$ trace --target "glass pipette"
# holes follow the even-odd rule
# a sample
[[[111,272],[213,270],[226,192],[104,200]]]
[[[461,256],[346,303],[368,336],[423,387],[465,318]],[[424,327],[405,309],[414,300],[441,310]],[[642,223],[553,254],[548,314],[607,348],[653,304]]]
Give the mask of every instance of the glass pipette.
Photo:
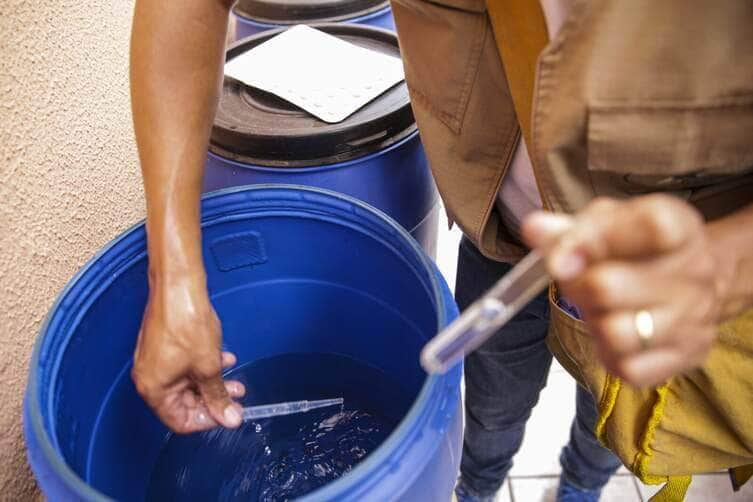
[[[545,265],[545,261],[541,255],[534,251],[525,257],[508,273],[504,276],[483,296],[467,308],[465,312],[425,345],[421,354],[421,365],[430,374],[443,373],[453,366],[477,348],[522,309],[525,305],[546,288],[550,281]]]
[[[332,406],[341,406],[344,402],[344,398],[337,398],[333,399],[327,399],[310,401],[304,400],[278,403],[246,407],[242,411],[242,416],[244,421],[260,419],[306,412],[314,409]]]

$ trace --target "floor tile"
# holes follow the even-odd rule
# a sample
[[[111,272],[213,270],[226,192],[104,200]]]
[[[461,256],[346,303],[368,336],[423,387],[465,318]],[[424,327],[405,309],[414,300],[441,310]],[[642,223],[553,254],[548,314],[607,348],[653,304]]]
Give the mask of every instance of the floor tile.
[[[602,493],[601,502],[640,502],[641,498],[633,476],[631,475],[620,475],[612,477]]]
[[[513,500],[515,502],[554,502],[555,500],[558,481],[557,477],[545,477],[543,478],[512,478],[510,482]]]
[[[558,477],[545,477],[543,478],[512,478],[511,483],[514,502],[554,502],[558,483]],[[641,498],[631,476],[614,476],[602,492],[601,502],[640,502]]]
[[[733,492],[729,477],[725,472],[720,474],[699,475],[694,476],[686,497],[686,502],[705,502],[709,501],[718,502],[748,502],[753,501],[753,485],[747,484],[738,492]],[[638,485],[644,501],[648,501],[650,497],[660,489],[660,486],[646,486],[639,482]]]
[[[496,497],[494,502],[512,502],[511,496],[511,492],[509,480],[506,480],[502,487],[500,489]],[[457,502],[457,498],[453,492],[451,502]]]

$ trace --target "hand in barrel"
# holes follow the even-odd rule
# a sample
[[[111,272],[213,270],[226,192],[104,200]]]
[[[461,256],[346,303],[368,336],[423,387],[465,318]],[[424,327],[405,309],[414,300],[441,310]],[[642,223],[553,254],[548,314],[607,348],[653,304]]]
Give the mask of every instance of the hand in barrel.
[[[153,283],[136,349],[132,377],[140,394],[159,417],[172,430],[179,433],[188,433],[220,426],[234,428],[241,424],[241,407],[230,398],[244,396],[244,385],[236,381],[222,382],[221,369],[234,365],[237,361],[233,354],[221,351],[221,327],[220,322],[209,300],[204,286],[185,281],[166,286]]]
[[[232,0],[169,2],[158,0],[138,0],[135,5],[131,42],[130,77],[134,127],[144,181],[147,215],[146,220],[149,259],[150,295],[135,355],[133,378],[139,392],[167,426],[177,432],[187,433],[216,426],[236,427],[241,423],[240,407],[230,399],[244,394],[243,386],[237,382],[222,383],[221,368],[234,364],[235,356],[221,353],[221,327],[207,294],[202,252],[200,198],[209,137],[217,104],[225,53],[225,37]]]
[[[712,346],[720,313],[720,290],[725,274],[712,248],[706,227],[699,213],[684,201],[661,195],[649,195],[625,201],[598,199],[574,217],[541,212],[532,215],[524,222],[523,235],[528,244],[543,251],[546,256],[550,273],[557,283],[560,295],[578,307],[590,333],[595,337],[601,360],[610,371],[635,385],[656,385],[675,375],[702,365]]]

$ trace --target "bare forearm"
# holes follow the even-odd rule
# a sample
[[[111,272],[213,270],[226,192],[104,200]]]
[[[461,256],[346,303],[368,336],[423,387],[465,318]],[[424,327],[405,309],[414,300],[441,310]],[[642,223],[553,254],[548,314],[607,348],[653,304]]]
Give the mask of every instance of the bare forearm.
[[[720,293],[722,304],[720,315],[720,320],[727,320],[748,309],[753,307],[753,205],[750,205],[726,217],[708,224],[707,229],[710,240],[715,252],[718,269],[718,289]]]
[[[199,202],[207,144],[216,107],[221,80],[228,12],[232,2],[225,0],[186,0],[179,2],[159,0],[137,0],[131,41],[130,72],[133,115],[147,201],[147,226],[150,261],[150,273],[154,276],[173,273],[203,274],[201,263]]]

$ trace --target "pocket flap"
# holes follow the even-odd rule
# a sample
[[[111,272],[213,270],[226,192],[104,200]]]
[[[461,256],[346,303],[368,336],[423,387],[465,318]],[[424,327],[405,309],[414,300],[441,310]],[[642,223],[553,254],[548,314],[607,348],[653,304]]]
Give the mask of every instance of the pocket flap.
[[[589,169],[638,176],[692,176],[697,177],[734,174],[746,171],[753,165],[753,149],[751,145],[751,132],[753,128],[753,97],[746,102],[709,106],[661,106],[653,107],[597,106],[589,108],[588,129],[588,153]]]

